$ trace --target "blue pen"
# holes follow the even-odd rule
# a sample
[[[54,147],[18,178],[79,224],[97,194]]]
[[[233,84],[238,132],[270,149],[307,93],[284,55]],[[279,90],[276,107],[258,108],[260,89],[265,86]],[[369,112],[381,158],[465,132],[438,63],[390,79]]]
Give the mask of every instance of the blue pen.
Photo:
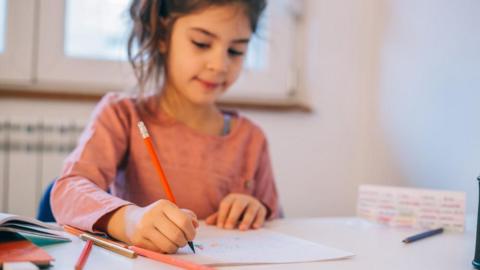
[[[410,243],[424,238],[432,236],[438,234],[442,233],[445,230],[442,228],[437,228],[439,229],[435,229],[431,230],[418,234],[405,238],[402,242],[406,243]]]

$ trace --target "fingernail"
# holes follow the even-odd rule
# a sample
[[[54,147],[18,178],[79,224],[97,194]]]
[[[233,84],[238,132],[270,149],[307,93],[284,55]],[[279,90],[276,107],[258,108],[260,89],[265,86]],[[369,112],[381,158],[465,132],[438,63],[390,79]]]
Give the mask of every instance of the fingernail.
[[[247,230],[247,226],[245,225],[241,225],[240,228],[240,230]]]

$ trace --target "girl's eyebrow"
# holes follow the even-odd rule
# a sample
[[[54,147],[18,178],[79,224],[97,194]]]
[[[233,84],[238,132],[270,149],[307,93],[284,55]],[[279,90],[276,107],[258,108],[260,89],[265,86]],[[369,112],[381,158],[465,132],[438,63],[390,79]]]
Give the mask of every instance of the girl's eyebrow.
[[[195,31],[200,32],[208,36],[212,37],[216,39],[218,39],[218,37],[217,35],[202,28],[194,27],[190,28],[190,29]],[[231,42],[235,43],[249,43],[250,39],[248,38],[239,38],[241,39],[236,39]]]

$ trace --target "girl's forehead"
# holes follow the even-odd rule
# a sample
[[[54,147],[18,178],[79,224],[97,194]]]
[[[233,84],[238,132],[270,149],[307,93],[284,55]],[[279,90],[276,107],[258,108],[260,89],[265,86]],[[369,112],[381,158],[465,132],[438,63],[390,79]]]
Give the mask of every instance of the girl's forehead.
[[[212,6],[197,12],[180,17],[177,22],[178,26],[187,29],[201,28],[218,35],[231,35],[237,37],[239,36],[248,38],[251,34],[251,26],[248,18],[243,8],[237,5],[228,5],[224,6]]]

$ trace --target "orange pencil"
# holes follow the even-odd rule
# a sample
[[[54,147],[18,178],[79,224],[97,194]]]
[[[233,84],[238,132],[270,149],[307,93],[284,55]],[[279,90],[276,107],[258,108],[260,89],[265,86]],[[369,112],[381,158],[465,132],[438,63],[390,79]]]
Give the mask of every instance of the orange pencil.
[[[72,226],[68,225],[63,225],[63,227],[64,231],[65,231],[73,235],[78,236],[83,233],[85,232],[81,230]]]
[[[176,204],[176,201],[174,196],[169,185],[165,174],[163,170],[159,160],[156,154],[151,138],[147,129],[143,121],[139,121],[137,125],[139,129],[145,144],[149,153],[154,166],[156,170],[159,175],[161,182],[169,200]],[[192,241],[188,241],[188,245],[192,250],[195,253],[194,245],[193,245]]]
[[[184,269],[193,270],[213,270],[213,268],[206,266],[198,264],[193,263],[188,261],[179,259],[172,256],[167,255],[152,251],[137,247],[138,246],[131,246],[128,248],[134,251],[138,254],[154,260],[155,260],[172,265],[174,265]]]
[[[94,241],[88,240],[85,244],[83,249],[75,265],[75,270],[82,270],[84,266],[92,248],[93,242]]]

